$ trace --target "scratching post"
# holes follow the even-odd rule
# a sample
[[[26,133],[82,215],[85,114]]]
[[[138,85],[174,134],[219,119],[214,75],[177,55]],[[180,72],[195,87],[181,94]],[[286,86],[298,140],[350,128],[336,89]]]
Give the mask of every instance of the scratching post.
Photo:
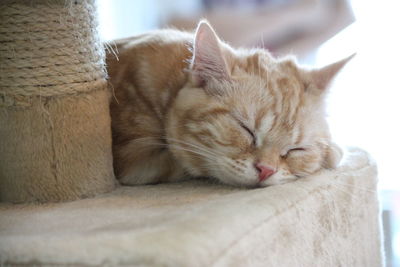
[[[19,202],[38,201],[43,202],[72,200],[112,190],[115,184],[112,166],[110,118],[109,113],[109,95],[106,82],[106,72],[104,66],[104,50],[97,36],[96,28],[95,5],[93,0],[34,0],[1,0],[0,5],[0,201]]]

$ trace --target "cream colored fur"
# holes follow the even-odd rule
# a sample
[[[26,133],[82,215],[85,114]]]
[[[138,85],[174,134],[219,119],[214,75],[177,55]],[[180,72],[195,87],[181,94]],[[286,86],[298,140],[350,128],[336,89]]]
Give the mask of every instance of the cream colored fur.
[[[115,91],[115,98],[111,104],[114,163],[117,177],[124,184],[139,184],[178,180],[189,176],[196,177],[202,176],[213,177],[224,183],[252,187],[285,183],[314,173],[322,169],[335,168],[341,157],[340,149],[331,141],[329,130],[325,117],[325,97],[330,82],[350,58],[345,59],[320,69],[308,69],[300,66],[291,58],[276,59],[263,49],[234,49],[221,41],[208,23],[203,21],[199,25],[194,35],[172,30],[157,31],[133,38],[117,41],[118,60],[111,53],[107,60],[111,83]],[[271,177],[263,181],[259,179],[258,163],[275,171]]]

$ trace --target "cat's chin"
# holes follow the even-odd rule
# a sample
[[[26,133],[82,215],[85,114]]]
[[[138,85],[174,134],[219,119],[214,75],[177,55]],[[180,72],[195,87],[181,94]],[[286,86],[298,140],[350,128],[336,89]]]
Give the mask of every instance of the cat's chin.
[[[271,186],[275,185],[279,185],[289,183],[297,180],[299,177],[292,175],[287,175],[283,176],[278,173],[274,175],[261,182],[256,178],[247,177],[242,179],[238,179],[238,177],[234,177],[214,176],[213,177],[207,176],[216,182],[228,185],[237,187],[250,188],[259,188]],[[208,177],[206,176],[200,176],[203,177]]]
[[[238,187],[250,188],[254,188],[258,187],[258,181],[256,178],[252,179],[250,177],[242,178],[244,179],[239,179],[236,177],[222,177],[220,176],[216,179],[218,180],[222,183]]]
[[[294,178],[292,179],[280,179],[260,182],[244,183],[220,181],[221,180],[217,179],[220,183],[226,184],[232,186],[246,188],[252,189],[257,188],[262,188],[271,186],[280,185],[292,182],[297,180],[299,178]]]
[[[259,187],[265,187],[269,186],[278,185],[284,184],[296,181],[296,180],[300,178],[293,175],[294,176],[288,176],[282,177],[277,175],[277,176],[274,175],[259,183]]]

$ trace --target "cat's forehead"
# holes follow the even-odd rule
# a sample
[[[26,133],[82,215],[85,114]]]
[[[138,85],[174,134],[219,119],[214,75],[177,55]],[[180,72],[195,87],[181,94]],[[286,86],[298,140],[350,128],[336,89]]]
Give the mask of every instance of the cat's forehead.
[[[232,65],[231,74],[238,79],[247,80],[248,83],[252,83],[254,80],[261,79],[268,83],[267,86],[283,86],[281,85],[289,86],[292,82],[294,86],[302,82],[301,68],[298,65],[294,57],[289,56],[281,59],[276,59],[270,55],[266,50],[255,50],[250,53],[237,58],[234,61]]]
[[[232,83],[225,84],[233,89],[229,90],[233,98],[239,98],[242,103],[254,105],[261,105],[265,106],[265,102],[276,101],[276,98],[283,98],[290,99],[293,97],[298,97],[299,94],[304,94],[305,88],[305,83],[301,76],[301,72],[293,62],[289,61],[284,61],[280,62],[270,62],[260,66],[259,68],[236,70]]]

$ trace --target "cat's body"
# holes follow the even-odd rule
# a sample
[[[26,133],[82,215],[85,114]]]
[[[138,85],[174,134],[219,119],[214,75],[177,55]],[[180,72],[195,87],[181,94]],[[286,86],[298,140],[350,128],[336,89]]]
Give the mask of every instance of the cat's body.
[[[111,106],[114,164],[117,177],[124,184],[139,184],[172,181],[191,176],[207,176],[216,178],[225,183],[248,186],[262,186],[287,182],[325,168],[334,168],[341,157],[341,152],[331,141],[325,118],[324,95],[330,81],[348,59],[331,65],[320,70],[306,70],[299,68],[292,59],[275,60],[266,50],[235,50],[221,42],[207,23],[201,22],[195,35],[173,30],[158,31],[133,38],[117,41],[118,59],[112,54],[107,55],[107,63],[110,81],[115,93]]]
[[[182,178],[185,174],[182,168],[173,157],[167,147],[164,139],[168,112],[177,94],[187,81],[187,74],[184,69],[188,67],[188,60],[191,56],[188,46],[192,41],[191,34],[170,30],[163,30],[128,39],[117,41],[118,59],[112,54],[108,55],[107,62],[110,81],[114,89],[115,96],[112,100],[111,107],[113,138],[114,165],[117,177],[124,183],[135,184],[168,181]]]

